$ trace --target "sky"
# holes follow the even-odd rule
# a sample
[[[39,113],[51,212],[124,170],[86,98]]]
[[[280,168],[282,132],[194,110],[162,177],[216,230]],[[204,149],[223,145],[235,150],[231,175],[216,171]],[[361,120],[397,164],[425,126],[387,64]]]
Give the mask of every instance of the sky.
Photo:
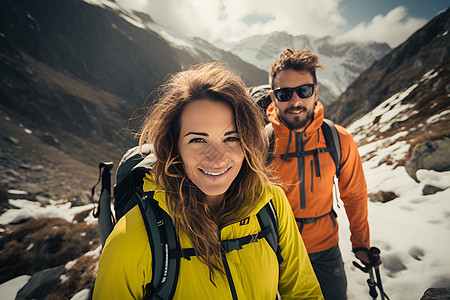
[[[119,5],[148,13],[154,21],[186,36],[198,36],[210,42],[221,40],[228,42],[234,42],[253,35],[270,33],[276,31],[285,31],[293,35],[307,34],[319,37],[323,37],[329,35],[357,41],[369,41],[385,42],[394,48],[404,41],[418,29],[427,23],[439,12],[447,9],[450,5],[450,0],[381,0],[377,1],[367,0],[251,0],[197,0],[193,1],[173,0],[116,0]]]

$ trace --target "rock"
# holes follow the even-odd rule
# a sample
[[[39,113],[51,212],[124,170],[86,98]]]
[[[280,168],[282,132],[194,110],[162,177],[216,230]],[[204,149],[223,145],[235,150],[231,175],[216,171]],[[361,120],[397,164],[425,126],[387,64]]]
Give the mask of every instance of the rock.
[[[20,164],[19,167],[20,168],[27,171],[40,171],[44,170],[44,166],[42,165],[28,164],[22,163],[24,164]]]
[[[61,265],[53,268],[48,269],[35,273],[24,287],[17,293],[16,300],[27,299],[37,299],[35,300],[45,299],[55,287],[59,285],[61,275],[63,275],[65,271],[65,266]]]
[[[92,204],[92,202],[90,198],[90,193],[84,191],[72,198],[72,202],[71,206],[74,207],[78,206],[82,206],[90,204]]]
[[[425,195],[431,195],[441,191],[446,190],[444,189],[430,185],[425,185],[422,192],[424,196]]]
[[[8,203],[8,193],[6,188],[2,187],[0,187],[0,203]]]
[[[417,170],[421,169],[425,169],[439,171],[450,171],[450,156],[447,154],[450,153],[450,137],[443,137],[445,138],[425,142],[415,145],[412,151],[405,164],[405,168],[409,176],[417,182],[419,182],[416,175]]]
[[[450,299],[450,289],[444,288],[430,288],[426,290],[424,294],[420,300],[443,300]]]
[[[10,199],[24,199],[28,200],[33,201],[34,197],[34,196],[29,193],[28,191],[16,190],[8,190],[7,193],[7,198]]]
[[[18,145],[20,143],[19,139],[18,139],[14,137],[4,137],[4,141],[5,140],[13,144]]]
[[[398,196],[395,192],[389,191],[379,191],[376,193],[369,194],[369,200],[373,202],[380,202],[384,203],[392,200],[398,197]]]

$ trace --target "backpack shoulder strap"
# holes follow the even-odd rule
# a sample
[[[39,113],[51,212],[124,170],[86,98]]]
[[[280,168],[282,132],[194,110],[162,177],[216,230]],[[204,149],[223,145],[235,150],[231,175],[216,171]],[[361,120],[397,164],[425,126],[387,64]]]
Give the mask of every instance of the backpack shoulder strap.
[[[118,220],[122,217],[132,208],[137,204],[133,196],[136,186],[142,185],[144,176],[152,167],[156,160],[152,150],[151,145],[144,144],[142,148],[142,155],[140,152],[139,146],[129,149],[122,158],[117,169],[116,176],[116,184],[114,187],[114,206],[116,219]]]
[[[94,203],[94,207],[93,216],[98,219],[98,228],[99,234],[101,241],[103,247],[107,238],[111,232],[114,226],[114,217],[111,210],[111,170],[113,167],[113,162],[103,162],[99,164],[99,179],[97,183],[92,187],[90,199]],[[95,203],[94,198],[95,190],[96,186],[101,182],[101,189],[100,196],[98,202],[97,208],[95,208]]]
[[[337,130],[333,122],[328,119],[324,119],[323,123],[321,127],[324,135],[326,144],[327,144],[327,148],[331,148],[330,154],[335,164],[336,168],[336,176],[339,177],[340,169],[341,155],[341,145],[339,135]]]
[[[278,232],[279,226],[278,219],[272,200],[271,200],[257,213],[257,217],[260,224],[262,230],[265,230],[267,227],[271,232],[265,237],[267,241],[276,254],[279,264],[284,261],[281,255],[281,251],[279,247],[279,230]]]
[[[180,245],[176,236],[176,232],[171,218],[164,210],[160,208],[158,204],[153,198],[154,192],[152,191],[145,193],[138,186],[135,196],[141,212],[147,232],[152,255],[152,281],[145,286],[145,295],[144,299],[171,299],[175,292],[179,272],[180,258],[169,257],[169,252],[180,249]]]

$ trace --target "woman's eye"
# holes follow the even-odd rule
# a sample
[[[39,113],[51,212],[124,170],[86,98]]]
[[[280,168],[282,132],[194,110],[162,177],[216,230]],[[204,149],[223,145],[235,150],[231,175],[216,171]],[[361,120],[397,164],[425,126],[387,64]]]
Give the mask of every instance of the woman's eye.
[[[189,139],[189,143],[203,143],[206,141],[202,138],[194,138],[190,140]]]
[[[238,142],[240,141],[239,137],[228,137],[223,141],[228,142]]]

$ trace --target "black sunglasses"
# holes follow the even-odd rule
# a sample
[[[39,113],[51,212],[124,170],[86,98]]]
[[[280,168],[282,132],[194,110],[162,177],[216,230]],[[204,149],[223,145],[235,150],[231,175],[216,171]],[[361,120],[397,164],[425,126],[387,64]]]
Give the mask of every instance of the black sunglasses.
[[[273,90],[275,97],[279,100],[277,101],[284,102],[288,101],[292,98],[294,90],[301,99],[312,97],[316,84],[305,84],[297,87],[291,88],[280,88]]]

